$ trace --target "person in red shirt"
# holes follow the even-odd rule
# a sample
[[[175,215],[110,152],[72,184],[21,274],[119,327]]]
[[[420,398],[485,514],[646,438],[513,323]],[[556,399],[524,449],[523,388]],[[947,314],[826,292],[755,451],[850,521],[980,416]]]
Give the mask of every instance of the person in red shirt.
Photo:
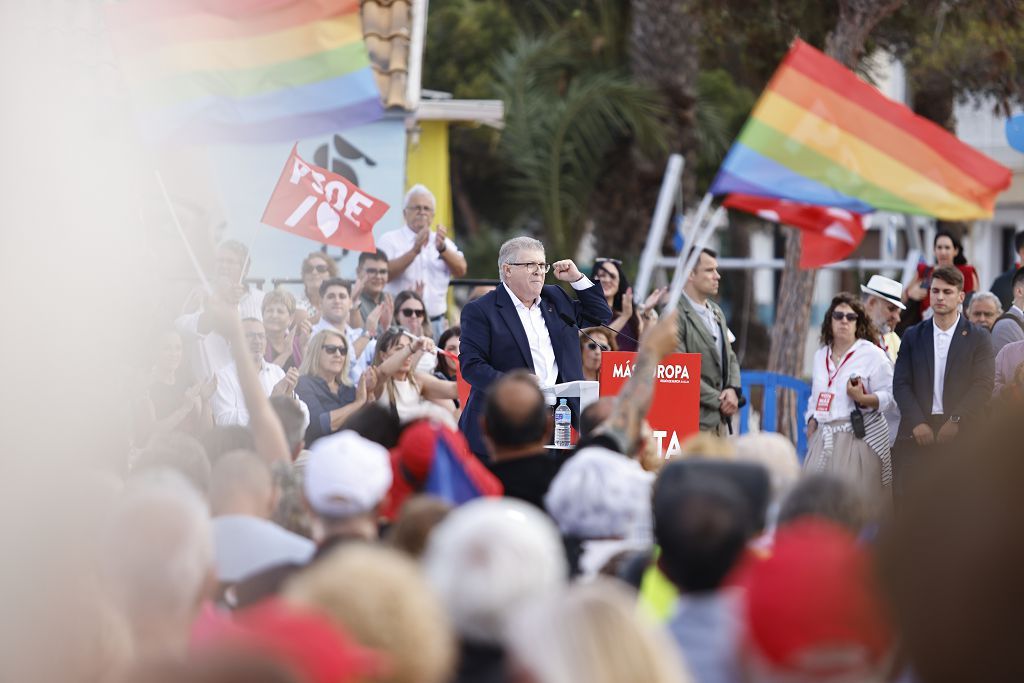
[[[955,266],[964,276],[964,293],[968,295],[979,289],[979,280],[976,270],[967,261],[961,242],[948,231],[940,230],[935,235],[933,246],[936,262],[934,266],[919,263],[916,278],[904,289],[903,302],[918,302],[919,317],[909,322],[909,325],[931,315],[926,313],[930,307],[929,289],[933,270],[941,266]],[[969,295],[964,304],[969,305]]]

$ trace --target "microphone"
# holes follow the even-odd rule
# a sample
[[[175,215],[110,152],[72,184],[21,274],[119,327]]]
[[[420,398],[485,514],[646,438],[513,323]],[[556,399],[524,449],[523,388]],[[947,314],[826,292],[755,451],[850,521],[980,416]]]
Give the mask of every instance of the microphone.
[[[576,329],[588,339],[604,351],[610,351],[610,348],[604,344],[596,341],[593,337],[581,329],[574,320],[567,315],[559,312],[559,317],[568,325]]]
[[[623,332],[618,331],[597,319],[583,313],[583,318],[587,321],[599,326],[607,329],[617,335],[621,335],[627,339],[639,345],[640,341]]]

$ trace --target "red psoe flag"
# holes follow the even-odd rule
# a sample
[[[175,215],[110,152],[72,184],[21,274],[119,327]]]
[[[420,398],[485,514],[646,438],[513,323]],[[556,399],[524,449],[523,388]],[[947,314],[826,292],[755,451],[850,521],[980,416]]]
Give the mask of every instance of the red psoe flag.
[[[816,268],[845,259],[850,256],[863,239],[865,232],[862,214],[838,208],[813,205],[767,197],[738,194],[730,194],[723,203],[725,207],[745,211],[766,220],[791,226],[803,230],[803,247],[799,266],[804,269]]]
[[[317,242],[356,251],[369,252],[376,250],[372,229],[389,208],[388,204],[364,192],[345,178],[320,167],[305,162],[297,153],[297,147],[293,147],[283,171],[262,217],[262,223]]]

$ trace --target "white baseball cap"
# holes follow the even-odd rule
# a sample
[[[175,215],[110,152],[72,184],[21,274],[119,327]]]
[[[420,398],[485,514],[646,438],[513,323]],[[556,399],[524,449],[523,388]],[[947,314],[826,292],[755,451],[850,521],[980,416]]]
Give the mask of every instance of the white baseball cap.
[[[881,298],[895,305],[903,311],[906,307],[901,300],[903,289],[902,285],[898,282],[889,278],[879,275],[873,275],[869,280],[868,284],[860,287],[863,293]]]
[[[310,506],[316,514],[329,517],[345,518],[368,513],[375,509],[384,498],[392,485],[392,471],[388,449],[364,438],[353,431],[347,430],[319,439],[313,444],[304,474],[304,491]]]
[[[584,538],[629,538],[638,528],[649,525],[651,492],[654,475],[646,471],[634,460],[605,448],[593,446],[581,449],[565,462],[552,482],[544,499],[547,510],[564,534]]]

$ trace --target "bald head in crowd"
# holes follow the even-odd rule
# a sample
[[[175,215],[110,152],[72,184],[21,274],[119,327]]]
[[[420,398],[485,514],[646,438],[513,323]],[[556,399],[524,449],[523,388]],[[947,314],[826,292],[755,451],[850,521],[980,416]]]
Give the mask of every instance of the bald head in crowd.
[[[227,453],[219,459],[213,468],[211,477],[210,498],[211,511],[214,516],[229,515],[245,515],[269,520],[276,504],[277,493],[270,468],[258,455],[250,451],[239,450]]]
[[[105,539],[103,577],[116,605],[126,617],[135,641],[135,651],[141,656],[172,656],[185,654],[191,624],[198,613],[202,601],[210,592],[214,584],[214,556],[212,531],[205,501],[189,482],[177,472],[162,467],[133,478],[113,513]]]
[[[492,462],[499,462],[518,456],[543,452],[551,427],[551,418],[535,376],[524,370],[517,370],[507,374],[492,385],[488,393],[484,414],[484,435]]]

